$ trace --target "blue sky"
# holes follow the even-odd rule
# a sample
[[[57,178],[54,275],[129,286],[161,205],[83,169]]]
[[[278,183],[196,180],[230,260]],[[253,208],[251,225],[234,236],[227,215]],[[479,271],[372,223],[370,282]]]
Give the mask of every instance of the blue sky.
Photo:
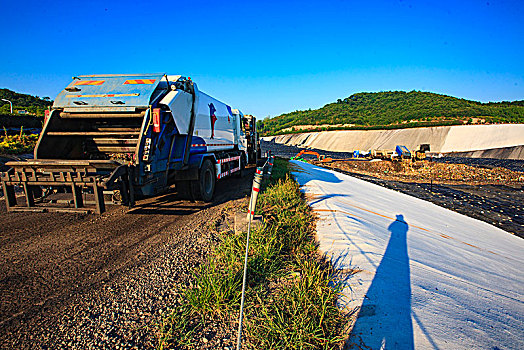
[[[142,73],[161,72],[191,76],[201,90],[243,111],[262,118],[301,109],[317,108],[357,92],[399,90],[424,90],[485,102],[524,99],[524,1],[410,1],[183,1],[140,1],[135,4],[131,1],[0,1],[1,16],[0,27],[0,87],[34,95],[55,97],[74,75],[106,73]]]

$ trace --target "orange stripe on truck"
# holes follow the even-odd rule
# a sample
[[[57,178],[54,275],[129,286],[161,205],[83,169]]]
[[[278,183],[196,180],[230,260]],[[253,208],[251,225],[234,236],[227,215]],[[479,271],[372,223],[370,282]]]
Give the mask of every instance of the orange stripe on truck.
[[[124,83],[124,85],[129,84],[152,84],[157,80],[153,79],[137,79],[133,80],[126,80]]]
[[[99,80],[85,81],[79,80],[81,81],[77,81],[72,85],[102,85],[105,81],[103,80]]]

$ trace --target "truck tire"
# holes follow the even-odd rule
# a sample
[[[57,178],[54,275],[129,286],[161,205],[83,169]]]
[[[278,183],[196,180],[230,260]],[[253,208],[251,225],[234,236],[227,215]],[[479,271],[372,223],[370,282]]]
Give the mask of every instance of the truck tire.
[[[215,188],[216,181],[215,170],[211,160],[205,159],[200,169],[199,174],[199,179],[195,181],[192,181],[192,189],[193,195],[196,200],[200,200],[205,202],[209,202],[212,200]]]

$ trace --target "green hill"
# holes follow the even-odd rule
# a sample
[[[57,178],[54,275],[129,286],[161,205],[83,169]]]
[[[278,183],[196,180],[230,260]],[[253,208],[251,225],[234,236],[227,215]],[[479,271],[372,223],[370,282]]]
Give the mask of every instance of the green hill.
[[[296,111],[258,122],[259,131],[264,135],[269,135],[317,130],[352,129],[384,129],[461,124],[468,123],[524,123],[524,100],[510,102],[484,103],[427,92],[413,91],[409,92],[399,91],[391,92],[367,93],[358,93],[315,110]]]
[[[18,114],[17,111],[27,111],[27,113],[39,116],[43,116],[45,111],[48,107],[52,105],[53,101],[48,97],[41,98],[37,96],[33,96],[26,94],[22,94],[3,88],[5,89],[0,89],[0,114],[10,114],[10,107],[9,103],[1,100],[2,99],[6,99],[12,102],[13,106],[13,110],[14,114]]]

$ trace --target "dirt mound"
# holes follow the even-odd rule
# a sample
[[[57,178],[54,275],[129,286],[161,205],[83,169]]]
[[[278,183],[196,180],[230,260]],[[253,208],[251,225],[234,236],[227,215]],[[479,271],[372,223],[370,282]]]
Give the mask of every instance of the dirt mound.
[[[371,161],[355,161],[343,162],[337,161],[325,166],[382,178],[391,180],[417,182],[431,182],[445,184],[467,183],[472,185],[491,184],[519,185],[524,182],[524,173],[510,170],[505,168],[497,167],[490,169],[471,166],[463,164],[458,164],[438,163],[429,161],[409,162]]]

